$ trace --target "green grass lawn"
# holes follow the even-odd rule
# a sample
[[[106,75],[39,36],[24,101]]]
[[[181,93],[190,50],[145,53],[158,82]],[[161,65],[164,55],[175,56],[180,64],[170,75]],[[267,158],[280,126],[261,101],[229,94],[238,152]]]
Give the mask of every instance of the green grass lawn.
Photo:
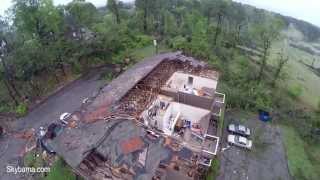
[[[74,180],[77,178],[71,170],[69,166],[64,163],[62,159],[58,159],[50,168],[50,171],[46,177],[42,178],[44,180]],[[31,151],[25,155],[24,160],[24,166],[29,167],[34,167],[36,168],[45,166],[44,162],[41,158],[41,156],[35,156],[35,151]],[[41,177],[40,173],[37,177]]]
[[[76,178],[76,177],[69,167],[69,166],[64,164],[63,160],[59,159],[59,160],[55,162],[51,168],[50,172],[47,177],[44,178],[44,180],[75,180]]]
[[[145,59],[143,58],[154,56],[156,54],[155,49],[153,45],[148,45],[150,46],[147,46],[143,48],[138,49],[133,52],[132,55],[135,59],[140,60]],[[171,50],[162,45],[159,45],[158,53],[168,52]]]
[[[288,164],[290,173],[295,179],[303,180],[305,179],[312,180],[316,180],[320,179],[319,166],[320,162],[311,160],[311,157],[307,155],[310,153],[310,146],[307,145],[301,138],[293,128],[286,126],[282,126],[283,134],[283,138],[287,156],[288,160]],[[314,147],[313,152],[313,153],[320,154],[320,150],[318,147]]]
[[[43,159],[42,161],[41,156],[36,156],[36,152],[34,150],[29,152],[24,156],[24,165],[28,167],[33,167],[37,168],[38,167],[42,167],[43,163]]]
[[[209,170],[209,173],[207,175],[206,180],[215,180],[219,174],[220,164],[219,159],[216,158],[212,160],[212,162],[211,166]]]
[[[220,138],[221,137],[225,126],[225,122],[224,124],[225,120],[225,117],[224,119],[225,115],[225,108],[224,108],[221,113],[221,115],[219,119],[218,132],[217,134]]]

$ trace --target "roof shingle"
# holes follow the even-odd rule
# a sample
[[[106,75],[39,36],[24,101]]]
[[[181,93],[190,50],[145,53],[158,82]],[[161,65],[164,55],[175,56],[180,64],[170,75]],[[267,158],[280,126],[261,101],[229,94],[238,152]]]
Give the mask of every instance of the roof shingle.
[[[136,151],[139,150],[140,150],[144,147],[144,143],[141,139],[140,137],[135,137],[128,139],[121,142],[120,143],[122,150],[122,151],[125,155]]]

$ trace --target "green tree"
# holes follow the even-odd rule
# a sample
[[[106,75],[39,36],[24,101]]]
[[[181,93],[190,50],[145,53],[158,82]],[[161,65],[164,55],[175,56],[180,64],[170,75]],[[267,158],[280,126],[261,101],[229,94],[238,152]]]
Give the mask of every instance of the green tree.
[[[210,51],[210,47],[208,41],[206,31],[206,24],[204,18],[199,18],[197,22],[192,30],[192,37],[190,45],[190,53],[194,56],[208,60],[209,58]]]
[[[178,25],[177,26],[176,21],[174,15],[172,14],[168,11],[164,11],[164,21],[163,34],[169,37],[173,37],[177,35],[179,30]]]
[[[272,42],[280,37],[280,30],[283,26],[283,21],[276,17],[272,17],[270,20],[265,14],[264,18],[266,19],[261,19],[261,23],[259,24],[254,25],[252,34],[255,35],[258,43],[258,45],[262,47],[262,55],[260,63],[260,68],[257,79],[259,83],[263,77],[265,68],[266,68],[267,62],[269,56],[272,43]]]
[[[82,1],[76,0],[75,0],[71,2],[66,6],[66,9],[71,17],[75,22],[76,23],[76,27],[75,28],[87,27],[91,27],[92,25],[98,21],[98,17],[99,17],[98,11],[95,6],[91,3],[87,2],[83,0]]]
[[[296,86],[289,87],[288,92],[289,95],[294,99],[296,99],[300,97],[303,92],[303,88],[299,85],[294,85]]]
[[[58,60],[52,45],[63,35],[64,26],[63,25],[63,12],[54,6],[52,0],[24,0],[22,1],[14,1],[13,15],[14,17],[14,25],[17,29],[16,46],[12,52],[12,62],[15,63],[15,67],[16,77],[23,81],[28,82],[37,96],[40,96],[41,90],[37,83],[32,79],[41,73],[47,71],[50,75],[50,70],[54,71],[55,64],[57,64],[56,60]]]
[[[0,21],[1,30],[0,33],[0,60],[2,67],[0,68],[1,70],[1,77],[4,84],[7,89],[9,95],[12,99],[15,104],[18,105],[21,94],[18,89],[15,82],[14,73],[11,69],[11,64],[8,63],[8,61],[10,54],[13,50],[14,36],[13,38],[12,33],[9,32],[9,26],[6,20],[1,18]]]
[[[148,31],[148,17],[152,10],[152,4],[154,3],[153,1],[145,0],[137,0],[135,1],[135,5],[137,9],[137,10],[142,12],[143,29],[146,34]]]
[[[233,3],[229,6],[228,7],[226,15],[228,19],[228,20],[232,25],[233,26],[232,30],[234,35],[232,36],[234,37],[233,46],[236,43],[240,44],[240,35],[242,30],[247,24],[247,16],[244,8],[242,4],[234,3]]]
[[[108,0],[107,2],[107,6],[111,13],[115,16],[116,22],[118,24],[120,24],[121,21],[120,16],[119,8],[119,4],[117,0]]]
[[[24,38],[34,38],[35,35],[42,40],[52,40],[51,38],[58,32],[62,22],[62,17],[55,6],[53,4],[52,0],[14,0],[14,6],[13,10],[14,18],[14,24],[20,34],[24,36]]]
[[[1,39],[0,37],[0,54],[1,58],[0,59],[2,66],[2,67],[3,72],[1,72],[1,78],[4,83],[5,87],[6,87],[10,97],[11,97],[15,104],[18,105],[19,101],[20,96],[21,97],[20,93],[17,89],[16,85],[11,72],[10,71],[6,61],[7,61],[7,42],[3,36]]]
[[[215,27],[215,32],[214,36],[213,45],[216,45],[217,43],[217,41],[222,31],[222,29],[223,19],[226,14],[227,5],[226,1],[222,0],[216,0],[215,3],[215,15],[217,23]]]
[[[283,49],[279,54],[278,62],[277,65],[276,70],[274,75],[273,84],[274,86],[276,82],[279,78],[285,65],[289,60],[289,56],[285,56],[284,53]]]
[[[216,5],[215,1],[209,0],[203,0],[201,4],[202,11],[207,20],[207,25],[208,27],[211,21],[211,18],[214,17],[214,13]]]

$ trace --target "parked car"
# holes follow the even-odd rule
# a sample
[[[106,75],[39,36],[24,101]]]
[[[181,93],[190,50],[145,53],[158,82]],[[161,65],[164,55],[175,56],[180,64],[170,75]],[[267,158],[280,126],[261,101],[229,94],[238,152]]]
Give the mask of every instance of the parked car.
[[[251,133],[250,129],[242,125],[238,124],[229,124],[228,127],[228,131],[234,134],[236,134],[247,137],[251,135]]]
[[[61,114],[59,119],[60,119],[61,122],[65,125],[69,124],[68,123],[68,121],[71,117],[71,113],[66,112],[62,114]]]
[[[42,148],[50,154],[55,154],[56,153],[48,142],[48,139],[45,137],[44,137],[40,139],[40,144]]]
[[[46,131],[45,137],[48,139],[53,139],[59,135],[63,130],[63,126],[61,124],[53,123],[49,125],[48,128],[47,133]]]
[[[252,141],[248,139],[245,137],[237,135],[228,135],[228,139],[227,139],[229,144],[248,149],[251,149],[252,147]]]

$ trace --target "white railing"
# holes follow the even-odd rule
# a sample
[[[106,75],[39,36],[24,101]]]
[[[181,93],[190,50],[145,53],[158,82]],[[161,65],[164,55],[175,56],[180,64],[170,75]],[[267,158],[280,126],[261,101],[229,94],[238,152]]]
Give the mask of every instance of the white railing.
[[[220,137],[215,136],[207,134],[204,135],[205,139],[215,139],[216,141],[216,145],[213,152],[208,149],[209,150],[202,150],[202,151],[211,155],[215,155],[213,156],[217,155],[219,145]]]
[[[222,93],[216,92],[215,93],[215,97],[221,97],[222,101],[217,101],[219,100],[215,101],[215,102],[223,104],[225,103],[225,97],[226,95]]]
[[[219,112],[217,113],[213,113],[214,116],[220,117],[222,113],[222,109],[223,108],[219,107]]]

